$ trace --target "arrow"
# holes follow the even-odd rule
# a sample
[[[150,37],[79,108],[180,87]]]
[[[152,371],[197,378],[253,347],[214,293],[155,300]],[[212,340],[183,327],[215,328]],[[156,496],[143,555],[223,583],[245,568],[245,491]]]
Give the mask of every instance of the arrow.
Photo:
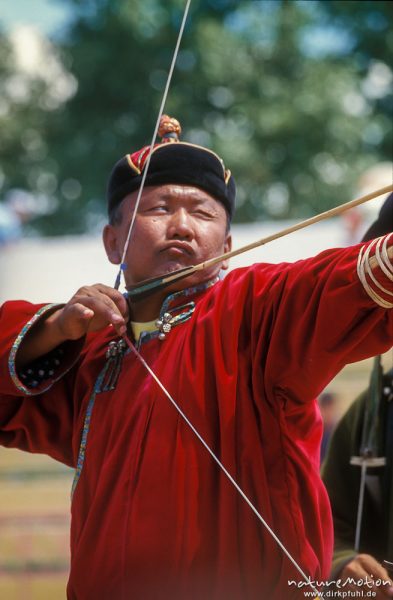
[[[294,232],[331,217],[339,215],[345,211],[364,203],[375,198],[393,191],[393,186],[392,184],[323,212],[271,235],[263,238],[237,249],[225,253],[221,255],[207,260],[199,264],[177,270],[171,273],[153,278],[147,279],[136,285],[127,287],[126,297],[132,302],[137,302],[142,300],[154,293],[165,288],[174,282],[185,278],[198,271],[201,271],[225,260],[234,257],[261,246]]]

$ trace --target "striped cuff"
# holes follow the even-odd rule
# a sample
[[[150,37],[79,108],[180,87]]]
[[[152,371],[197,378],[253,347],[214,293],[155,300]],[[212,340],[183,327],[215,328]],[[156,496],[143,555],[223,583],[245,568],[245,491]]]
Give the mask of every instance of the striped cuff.
[[[392,239],[393,233],[376,239],[367,245],[362,246],[359,253],[357,268],[357,274],[368,296],[378,305],[384,308],[393,308],[393,264],[388,254],[388,248],[392,246]]]
[[[17,336],[10,351],[8,362],[9,373],[16,388],[25,395],[31,396],[40,394],[46,391],[67,372],[75,363],[78,359],[86,338],[84,337],[74,341],[70,340],[65,342],[54,351],[42,357],[43,365],[48,357],[52,357],[55,368],[49,368],[47,377],[39,377],[31,381],[31,377],[36,373],[36,367],[38,367],[38,376],[40,369],[40,359],[35,360],[32,365],[27,365],[20,373],[17,369],[16,364],[16,356],[22,342],[29,331],[40,319],[47,316],[56,310],[64,306],[64,304],[48,304],[39,309],[25,325]],[[62,355],[60,360],[58,355]]]

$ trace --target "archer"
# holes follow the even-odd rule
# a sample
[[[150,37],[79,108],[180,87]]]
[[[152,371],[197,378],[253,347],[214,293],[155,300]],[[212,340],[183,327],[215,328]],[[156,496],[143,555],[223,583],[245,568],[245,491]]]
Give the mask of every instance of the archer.
[[[303,598],[303,591],[287,585],[300,577],[287,555],[293,555],[311,581],[328,579],[333,537],[329,503],[318,473],[321,423],[315,399],[331,378],[346,364],[387,351],[393,343],[392,234],[378,240],[350,248],[327,250],[316,257],[291,264],[256,264],[219,278],[219,271],[227,267],[226,261],[188,276],[136,303],[104,284],[82,287],[65,305],[34,305],[21,301],[5,303],[1,311],[0,441],[4,445],[34,452],[44,452],[76,469],[72,507],[71,568],[68,599],[198,599],[225,600]],[[208,149],[178,141],[179,128],[164,119],[161,134],[166,142],[153,147],[143,200],[135,213],[131,238],[127,233],[149,148],[127,155],[114,166],[108,186],[109,223],[103,231],[108,260],[119,265],[128,236],[124,275],[127,287],[227,252],[231,247],[230,224],[235,204],[235,182],[219,157]],[[289,554],[283,552],[165,396],[163,389],[175,400],[217,458],[281,540]],[[149,374],[129,343],[157,377]]]

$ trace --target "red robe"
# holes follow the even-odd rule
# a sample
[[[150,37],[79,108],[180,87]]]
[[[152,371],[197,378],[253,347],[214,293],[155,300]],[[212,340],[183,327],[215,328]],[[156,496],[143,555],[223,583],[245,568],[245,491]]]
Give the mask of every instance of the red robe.
[[[0,441],[4,445],[47,454],[78,469],[78,479],[72,503],[71,551],[72,559],[67,598],[74,600],[241,600],[303,598],[303,590],[288,584],[288,580],[302,581],[299,574],[221,471],[135,356],[127,352],[115,390],[99,391],[99,375],[105,366],[108,342],[116,338],[111,327],[88,337],[81,351],[78,343],[70,343],[61,370],[67,372],[35,390],[25,389],[14,368],[15,355],[29,325],[19,332],[31,317],[34,324],[38,307],[23,301],[4,304],[0,317],[1,344],[0,371]],[[328,577],[332,551],[332,522],[327,495],[319,477],[319,448],[322,423],[314,398],[345,364],[387,351],[392,344],[393,313],[378,305],[364,288],[355,269],[360,247],[326,251],[317,257],[292,264],[259,264],[232,272],[223,280],[195,295],[175,297],[170,308],[194,300],[196,309],[189,320],[174,327],[163,342],[155,336],[141,344],[141,354],[309,577],[322,580]],[[386,290],[393,288],[383,270],[374,271]],[[378,291],[386,302],[390,296]]]

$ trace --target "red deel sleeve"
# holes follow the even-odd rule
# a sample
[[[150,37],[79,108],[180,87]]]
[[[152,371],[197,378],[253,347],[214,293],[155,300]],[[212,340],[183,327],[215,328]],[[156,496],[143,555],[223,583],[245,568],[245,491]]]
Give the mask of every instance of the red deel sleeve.
[[[312,400],[345,365],[388,351],[393,342],[393,285],[388,272],[384,273],[379,264],[373,271],[375,281],[382,287],[384,292],[372,282],[366,283],[359,266],[359,250],[362,258],[362,245],[349,248],[326,251],[314,258],[300,261],[291,265],[275,279],[271,279],[269,289],[264,286],[256,291],[254,310],[258,311],[258,297],[271,297],[270,317],[272,321],[268,351],[264,353],[265,339],[256,339],[256,356],[263,356],[266,361],[266,383],[273,388],[280,388],[288,399],[296,402]],[[262,313],[259,318],[265,319],[270,316]]]
[[[72,433],[74,417],[73,396],[73,371],[63,377],[77,357],[76,351],[67,354],[64,362],[52,379],[45,382],[35,389],[26,388],[20,380],[15,368],[15,359],[18,348],[24,336],[39,318],[56,308],[56,305],[33,305],[27,302],[18,301],[5,303],[0,310],[0,327],[1,335],[0,358],[0,444],[9,447],[14,447],[30,452],[45,453],[66,464],[74,466],[72,451]]]
[[[258,264],[231,272],[223,281],[220,297],[216,297],[216,313],[222,321],[220,325],[225,338],[224,357],[235,352],[241,361],[242,353],[251,352],[252,370],[250,384],[255,389],[260,389],[262,396],[276,401],[278,396],[285,397],[288,410],[314,399],[334,376],[347,364],[388,351],[393,342],[393,287],[392,283],[393,269],[386,260],[383,269],[379,264],[372,271],[375,282],[369,276],[363,258],[368,246],[359,246],[327,250],[312,258],[291,263],[271,264]],[[372,258],[376,243],[372,242],[368,259]],[[226,336],[226,323],[230,323],[231,330]]]

